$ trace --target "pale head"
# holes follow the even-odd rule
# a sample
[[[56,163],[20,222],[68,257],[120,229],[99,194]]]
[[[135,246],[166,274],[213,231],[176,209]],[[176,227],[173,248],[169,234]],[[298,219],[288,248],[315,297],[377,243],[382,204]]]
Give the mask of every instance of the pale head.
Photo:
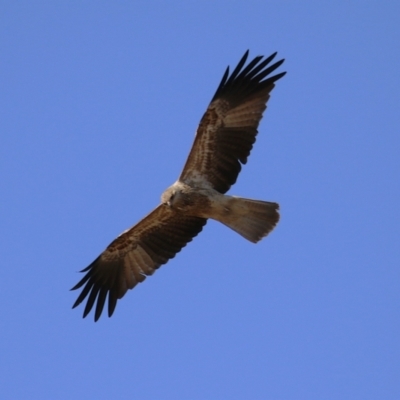
[[[173,184],[173,186],[168,187],[162,194],[161,199],[162,204],[166,205],[170,207],[172,206],[176,193],[176,189]]]

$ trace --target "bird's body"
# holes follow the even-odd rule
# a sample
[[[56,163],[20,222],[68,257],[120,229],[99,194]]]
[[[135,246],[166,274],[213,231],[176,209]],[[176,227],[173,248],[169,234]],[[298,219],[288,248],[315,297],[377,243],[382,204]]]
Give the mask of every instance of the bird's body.
[[[250,241],[256,243],[271,231],[279,219],[279,215],[277,211],[279,207],[277,203],[242,198],[223,194],[212,188],[193,187],[179,181],[175,183],[164,192],[161,198],[162,203],[175,210],[186,215],[208,219],[213,219],[222,223],[234,230]]]
[[[241,198],[225,194],[236,181],[242,165],[246,162],[256,138],[258,126],[275,82],[286,73],[282,73],[263,79],[282,64],[283,59],[266,68],[276,53],[263,60],[260,55],[244,67],[248,55],[247,51],[231,75],[227,69],[217,90],[199,125],[192,148],[179,179],[162,194],[160,205],[138,223],[118,236],[96,260],[81,272],[87,273],[73,289],[84,287],[73,307],[77,306],[88,296],[87,302],[84,312],[84,318],[96,302],[95,321],[100,317],[107,297],[109,317],[113,314],[117,301],[130,289],[150,275],[161,265],[168,261],[199,233],[210,218],[223,223],[250,241],[256,243],[270,232],[279,220],[278,203]]]

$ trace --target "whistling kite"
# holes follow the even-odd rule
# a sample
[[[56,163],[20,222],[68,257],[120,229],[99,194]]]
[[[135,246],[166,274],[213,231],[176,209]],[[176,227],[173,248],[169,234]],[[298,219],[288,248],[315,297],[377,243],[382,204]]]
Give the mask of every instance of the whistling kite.
[[[100,317],[108,294],[108,316],[112,315],[117,303],[126,293],[174,256],[201,231],[209,218],[219,221],[235,231],[250,241],[256,243],[270,232],[279,220],[279,205],[275,203],[229,196],[225,194],[236,181],[241,168],[241,164],[245,164],[255,141],[258,127],[275,82],[285,75],[285,71],[268,78],[267,76],[281,66],[283,59],[269,66],[276,53],[265,59],[261,56],[256,57],[244,68],[248,55],[248,50],[230,76],[228,67],[210,104],[200,122],[191,151],[179,179],[161,195],[161,204],[137,224],[117,237],[95,261],[82,271],[87,273],[83,278],[72,290],[84,287],[73,307],[77,306],[88,296],[83,318],[89,313],[96,301],[95,322]]]

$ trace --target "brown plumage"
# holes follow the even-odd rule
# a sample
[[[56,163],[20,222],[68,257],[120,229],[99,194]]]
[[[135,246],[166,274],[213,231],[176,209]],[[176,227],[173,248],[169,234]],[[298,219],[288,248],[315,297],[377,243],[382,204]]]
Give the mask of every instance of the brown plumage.
[[[177,253],[201,231],[209,217],[226,225],[247,239],[255,243],[268,234],[275,226],[279,219],[277,203],[233,197],[224,195],[236,181],[241,168],[241,164],[245,164],[255,141],[258,127],[275,81],[284,76],[285,72],[267,78],[267,76],[282,64],[283,59],[266,68],[276,53],[262,61],[262,56],[256,57],[244,68],[248,55],[248,50],[230,76],[228,67],[210,104],[200,122],[191,151],[179,179],[162,194],[161,204],[137,224],[119,235],[95,261],[82,271],[85,275],[72,290],[84,287],[73,306],[77,306],[88,296],[83,316],[86,317],[96,302],[95,321],[100,317],[108,295],[108,315],[112,316],[118,299],[122,298],[128,290],[134,287]]]

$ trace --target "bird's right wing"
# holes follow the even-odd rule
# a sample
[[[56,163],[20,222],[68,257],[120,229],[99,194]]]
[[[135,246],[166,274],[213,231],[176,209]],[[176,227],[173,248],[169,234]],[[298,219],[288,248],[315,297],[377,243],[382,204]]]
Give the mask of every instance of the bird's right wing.
[[[122,298],[128,290],[134,287],[145,279],[147,275],[152,275],[157,268],[172,258],[201,231],[207,220],[202,218],[181,215],[170,208],[161,204],[137,224],[123,233],[111,243],[103,253],[91,264],[81,272],[87,273],[71,290],[75,290],[84,286],[82,291],[73,306],[74,309],[89,295],[83,315],[84,318],[89,313],[96,301],[95,321],[99,320],[108,294],[108,316],[112,315],[116,306],[117,300]]]

